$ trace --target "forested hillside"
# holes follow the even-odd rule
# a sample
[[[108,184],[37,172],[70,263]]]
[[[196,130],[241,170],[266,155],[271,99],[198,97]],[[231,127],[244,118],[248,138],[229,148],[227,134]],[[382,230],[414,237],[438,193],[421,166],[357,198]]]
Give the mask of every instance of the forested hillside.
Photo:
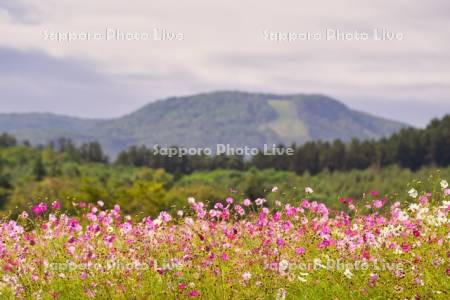
[[[237,92],[214,92],[182,97],[175,97],[150,103],[137,111],[119,118],[98,120],[76,118],[50,114],[0,114],[0,132],[8,132],[35,145],[43,144],[63,138],[68,138],[77,143],[92,141],[99,141],[107,153],[113,156],[131,145],[152,145],[195,147],[214,147],[219,143],[239,147],[244,146],[261,148],[264,144],[293,143],[302,143],[313,140],[327,140],[340,139],[347,142],[352,138],[369,139],[387,136],[408,125],[353,110],[337,100],[321,95],[309,95],[303,94],[283,95]]]

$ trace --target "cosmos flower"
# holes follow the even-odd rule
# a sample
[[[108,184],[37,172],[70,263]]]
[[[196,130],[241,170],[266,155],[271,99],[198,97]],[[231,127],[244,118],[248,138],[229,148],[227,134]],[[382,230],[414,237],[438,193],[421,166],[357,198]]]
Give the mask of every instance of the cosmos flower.
[[[276,300],[284,300],[286,299],[287,291],[283,288],[279,288],[281,289],[278,289],[276,296]]]
[[[245,281],[246,281],[250,280],[252,276],[250,272],[244,272],[242,276]]]
[[[188,199],[188,203],[191,205],[195,204],[196,202],[195,198],[193,197],[189,197]]]
[[[59,201],[53,201],[51,207],[52,205],[52,209],[54,210],[58,210],[61,209],[61,205]]]
[[[411,203],[408,208],[410,211],[416,211],[421,208],[420,207],[417,203]]]
[[[251,200],[247,198],[248,199],[244,199],[243,204],[245,206],[250,206],[252,204]]]
[[[199,291],[197,290],[192,290],[191,292],[190,290],[189,296],[193,298],[199,297],[201,295]]]
[[[372,202],[374,203],[372,204],[374,208],[378,209],[382,207],[383,206],[383,202],[380,200],[376,200]]]
[[[408,191],[409,196],[413,198],[417,198],[418,196],[418,191],[415,189],[413,188]]]
[[[36,215],[40,215],[44,213],[48,210],[48,205],[45,203],[42,202],[32,208],[32,212]]]
[[[188,297],[211,298],[207,280],[213,279],[254,292],[262,292],[268,286],[279,299],[286,298],[289,285],[294,284],[311,287],[319,280],[324,284],[337,284],[326,276],[317,278],[317,272],[334,272],[330,278],[340,275],[352,280],[340,284],[389,293],[401,278],[408,278],[412,284],[431,286],[435,291],[444,290],[445,286],[423,275],[433,271],[448,277],[450,270],[446,264],[449,253],[444,249],[448,236],[448,216],[450,205],[448,198],[440,197],[442,203],[433,203],[430,193],[423,193],[417,201],[397,202],[384,212],[362,209],[350,214],[348,210],[338,211],[318,201],[283,199],[284,205],[264,207],[265,198],[257,199],[258,207],[244,208],[253,204],[250,199],[235,199],[233,204],[193,202],[190,210],[176,212],[179,218],[172,218],[169,212],[162,211],[157,217],[143,217],[140,222],[123,213],[120,208],[106,209],[86,203],[84,210],[77,204],[80,214],[74,215],[52,212],[45,218],[41,215],[48,210],[47,204],[41,203],[32,208],[34,217],[23,211],[17,220],[0,219],[0,293],[5,288],[15,293],[18,299],[26,298],[24,292],[42,283],[50,285],[66,280],[74,281],[80,287],[80,298],[101,297],[105,287],[121,293],[125,299],[128,295],[126,285],[131,284],[141,287],[135,293],[145,290],[147,278],[156,278],[160,284],[157,292],[183,299]],[[346,264],[341,268],[330,268],[320,261],[331,259],[353,264],[357,258],[367,262],[396,260],[407,263],[408,268],[381,268],[358,272]],[[372,201],[371,207],[379,208],[387,204],[384,199]],[[56,298],[42,290],[43,298]],[[298,269],[303,262],[309,263],[307,267]],[[62,264],[64,268],[54,268],[55,263]],[[240,290],[233,290],[233,294],[238,298]],[[437,191],[444,195],[446,189]],[[344,203],[352,205],[346,198]],[[407,296],[398,294],[401,299]]]
[[[258,198],[255,200],[255,204],[259,206],[263,205],[266,201],[266,199],[262,198]]]
[[[289,262],[286,260],[284,259],[279,262],[279,272],[286,272],[289,268]]]
[[[353,273],[347,268],[346,268],[343,274],[349,279],[351,279],[353,277]]]
[[[301,255],[305,253],[305,248],[303,247],[299,247],[297,248],[296,249],[296,254]]]

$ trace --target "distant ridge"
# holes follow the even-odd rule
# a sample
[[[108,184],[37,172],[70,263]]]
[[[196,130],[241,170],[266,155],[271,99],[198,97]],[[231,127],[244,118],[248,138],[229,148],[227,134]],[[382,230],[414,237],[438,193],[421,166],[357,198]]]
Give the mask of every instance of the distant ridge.
[[[297,94],[283,95],[227,91],[220,91],[181,97],[174,97],[150,103],[135,112],[119,118],[98,120],[70,117],[47,113],[24,113],[0,114],[0,132],[7,132],[15,135],[20,139],[25,139],[34,144],[41,144],[64,137],[80,142],[94,140],[100,141],[107,153],[114,156],[122,150],[132,145],[156,145],[167,146],[176,145],[188,147],[215,147],[218,143],[237,146],[261,147],[265,144],[294,143],[300,144],[310,140],[330,140],[338,138],[347,141],[354,137],[362,139],[378,138],[389,135],[409,125],[350,109],[342,103],[327,96],[312,94]]]

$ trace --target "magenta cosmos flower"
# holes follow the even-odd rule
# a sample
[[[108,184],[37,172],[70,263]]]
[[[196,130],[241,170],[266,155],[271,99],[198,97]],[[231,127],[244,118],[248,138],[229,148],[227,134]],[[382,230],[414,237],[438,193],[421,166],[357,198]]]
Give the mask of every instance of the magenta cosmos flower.
[[[32,212],[36,215],[40,215],[44,213],[48,210],[48,205],[45,203],[42,202],[32,208]]]
[[[54,210],[58,210],[61,209],[61,205],[60,202],[56,201],[53,201],[51,207],[52,205],[52,209]]]

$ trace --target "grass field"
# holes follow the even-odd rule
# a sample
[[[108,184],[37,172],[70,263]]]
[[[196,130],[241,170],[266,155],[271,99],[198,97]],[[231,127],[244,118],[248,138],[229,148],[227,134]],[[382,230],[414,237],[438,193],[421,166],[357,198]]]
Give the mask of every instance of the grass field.
[[[0,295],[2,299],[182,299],[186,298],[215,299],[448,299],[450,270],[448,258],[450,191],[447,181],[439,179],[435,184],[416,182],[409,187],[408,201],[396,202],[386,208],[388,200],[374,192],[368,194],[365,205],[356,207],[350,198],[339,198],[343,210],[334,210],[314,200],[315,192],[310,187],[305,187],[303,199],[292,205],[282,199],[282,191],[275,186],[270,193],[281,196],[269,210],[264,199],[238,199],[228,198],[209,209],[200,201],[193,198],[187,199],[187,208],[172,215],[162,211],[155,219],[148,217],[136,222],[129,216],[123,215],[119,206],[107,209],[101,201],[95,205],[82,202],[73,203],[79,213],[69,217],[62,211],[59,202],[41,203],[33,207],[32,212],[24,212],[15,220],[4,219],[0,224]]]

